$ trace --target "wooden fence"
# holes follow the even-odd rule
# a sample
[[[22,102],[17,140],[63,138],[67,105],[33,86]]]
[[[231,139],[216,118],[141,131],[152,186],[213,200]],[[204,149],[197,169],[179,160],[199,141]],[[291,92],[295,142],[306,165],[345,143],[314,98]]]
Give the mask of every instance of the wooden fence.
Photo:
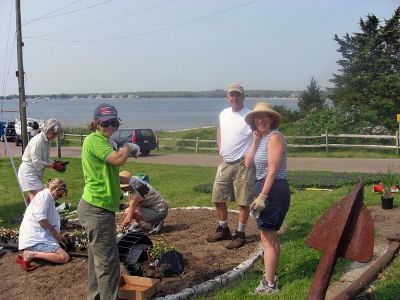
[[[376,149],[394,149],[398,155],[400,152],[399,132],[397,130],[396,135],[367,135],[345,134],[330,134],[327,132],[324,134],[312,136],[286,136],[289,148],[302,148],[325,149],[326,153],[328,153],[329,149],[338,148],[353,148]],[[193,150],[196,154],[200,151],[217,151],[216,140],[200,140],[199,138],[193,139],[162,138],[158,138],[158,144],[159,148],[170,149],[182,149]],[[295,143],[297,139],[303,142],[301,143]],[[347,140],[347,144],[346,142],[339,143],[338,140],[341,141]],[[359,143],[350,143],[355,140]],[[374,143],[373,141],[378,141],[378,143]]]
[[[397,130],[395,135],[368,135],[346,134],[330,134],[327,132],[324,134],[312,136],[285,136],[288,142],[288,148],[302,148],[325,149],[327,154],[331,148],[352,148],[375,149],[394,149],[398,155],[400,152],[400,140],[399,133]],[[218,151],[216,144],[216,140],[202,140],[198,138],[194,139],[166,138],[157,137],[158,145],[157,149],[190,150],[196,153],[200,151]],[[82,134],[74,134],[64,133],[63,138],[69,140],[73,140],[82,144],[86,135]],[[296,141],[300,141],[300,143],[296,143]]]

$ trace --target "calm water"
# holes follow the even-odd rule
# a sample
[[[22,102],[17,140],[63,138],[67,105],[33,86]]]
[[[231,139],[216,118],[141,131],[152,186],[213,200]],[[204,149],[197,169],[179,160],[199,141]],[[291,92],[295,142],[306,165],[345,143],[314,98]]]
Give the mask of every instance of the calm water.
[[[136,98],[132,99],[49,99],[27,100],[27,116],[33,118],[46,119],[53,117],[60,120],[65,126],[72,127],[84,126],[92,120],[94,110],[97,105],[104,102],[114,105],[117,109],[122,120],[122,128],[150,128],[157,129],[174,130],[206,126],[217,125],[218,121],[218,116],[222,109],[228,107],[226,99],[222,98]],[[273,105],[283,105],[288,108],[294,110],[298,110],[297,99],[273,98],[266,101]],[[18,110],[18,99],[0,101],[0,106],[3,110]],[[20,113],[12,112],[2,112],[0,115],[0,120],[14,120]],[[244,104],[251,109],[261,99],[247,98]]]

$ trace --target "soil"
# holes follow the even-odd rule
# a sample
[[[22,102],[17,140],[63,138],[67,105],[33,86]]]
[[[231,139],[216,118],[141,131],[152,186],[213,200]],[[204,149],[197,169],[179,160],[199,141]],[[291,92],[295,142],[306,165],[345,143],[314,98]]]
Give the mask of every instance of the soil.
[[[215,223],[215,211],[204,209],[185,210],[184,208],[170,211],[163,228],[159,235],[150,236],[153,242],[162,237],[170,244],[175,245],[177,250],[184,255],[185,269],[182,275],[161,279],[161,287],[156,296],[164,296],[168,294],[177,292],[183,289],[208,280],[233,268],[245,260],[256,250],[259,240],[257,229],[254,221],[250,219],[247,228],[247,238],[248,242],[244,247],[234,250],[227,250],[224,246],[228,241],[213,243],[207,243],[204,238],[213,231]],[[58,265],[41,262],[40,266],[32,272],[25,272],[15,261],[16,253],[8,252],[0,258],[0,290],[2,299],[86,299],[87,285],[87,263],[85,259],[74,257],[71,262],[64,265]],[[386,238],[395,236],[399,237],[400,217],[400,208],[384,210],[377,206],[368,208],[372,213],[377,234],[374,244],[382,244],[387,243]],[[237,214],[229,213],[229,221],[233,230],[237,225]],[[126,272],[121,264],[121,274]]]
[[[254,220],[250,219],[246,230],[247,244],[240,249],[228,250],[223,246],[230,241],[224,241],[213,243],[206,243],[206,236],[214,231],[216,226],[215,211],[206,209],[196,209],[192,210],[182,209],[171,210],[159,235],[149,236],[153,242],[160,238],[164,239],[170,244],[174,245],[179,252],[183,254],[185,263],[184,271],[181,275],[177,275],[161,279],[160,288],[156,296],[164,296],[213,278],[232,269],[248,258],[258,248],[259,236]],[[83,258],[73,257],[69,263],[62,265],[58,265],[40,261],[38,268],[31,272],[26,272],[15,261],[16,253],[8,252],[0,258],[0,270],[1,278],[0,283],[1,299],[85,299],[87,294],[87,261]],[[229,212],[229,221],[231,229],[236,229],[238,221],[238,214]],[[121,273],[126,274],[123,266],[121,263]]]

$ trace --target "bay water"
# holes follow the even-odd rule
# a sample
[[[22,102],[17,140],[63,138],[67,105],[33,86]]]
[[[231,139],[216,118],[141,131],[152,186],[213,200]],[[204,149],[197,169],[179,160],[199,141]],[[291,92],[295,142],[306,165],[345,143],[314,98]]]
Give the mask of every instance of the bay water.
[[[225,108],[229,106],[225,98],[141,98],[109,99],[105,98],[101,99],[77,99],[73,98],[57,99],[37,98],[27,100],[27,117],[45,120],[51,118],[55,118],[61,121],[64,126],[69,127],[84,127],[92,121],[94,109],[101,103],[108,103],[114,105],[117,109],[122,122],[121,128],[147,128],[169,130],[178,130],[183,129],[217,125],[219,113]],[[245,102],[245,106],[252,109],[257,102],[265,101],[272,105],[282,105],[289,109],[298,111],[297,98],[269,98],[265,99],[255,98],[246,98]],[[11,110],[18,111],[19,105],[18,99],[0,100],[1,113],[0,114],[0,120],[13,120],[19,116],[19,112],[8,112]]]

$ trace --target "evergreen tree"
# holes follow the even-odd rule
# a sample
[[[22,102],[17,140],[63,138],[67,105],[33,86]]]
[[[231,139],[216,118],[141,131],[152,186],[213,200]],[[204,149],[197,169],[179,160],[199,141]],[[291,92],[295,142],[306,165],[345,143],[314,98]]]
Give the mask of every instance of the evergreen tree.
[[[321,109],[323,106],[325,101],[322,96],[322,93],[318,84],[316,80],[312,76],[310,83],[307,87],[307,90],[303,92],[300,96],[298,100],[298,104],[300,111],[301,115],[313,109]]]
[[[368,15],[365,20],[361,19],[360,24],[361,32],[351,35],[347,33],[343,38],[339,38],[336,34],[334,38],[339,45],[338,51],[343,57],[337,62],[341,67],[340,74],[334,74],[332,81],[336,85],[331,91],[331,96],[334,103],[345,103],[369,108],[381,121],[383,125],[393,129],[396,127],[396,114],[400,112],[400,6],[391,18],[385,21],[383,26],[380,26],[380,20],[374,15]]]

